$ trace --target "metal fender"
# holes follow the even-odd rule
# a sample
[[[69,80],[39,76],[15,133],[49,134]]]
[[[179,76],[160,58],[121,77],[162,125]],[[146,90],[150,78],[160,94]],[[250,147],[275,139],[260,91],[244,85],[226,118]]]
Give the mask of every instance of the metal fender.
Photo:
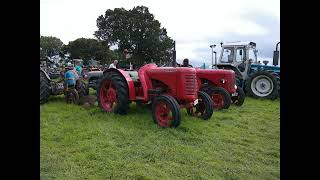
[[[122,77],[126,80],[128,87],[129,96],[129,100],[134,100],[136,99],[135,90],[134,83],[132,79],[128,73],[120,69],[110,68],[108,69],[107,69],[102,73],[104,74],[110,72],[116,72],[122,75]]]
[[[147,68],[148,69],[156,68],[158,66],[154,64],[148,64],[146,65],[145,65],[139,69],[138,74],[141,84],[141,85],[143,89],[143,96],[144,94],[143,100],[146,101],[148,100],[148,89],[152,88],[152,85],[146,72]]]
[[[51,80],[51,79],[48,75],[44,70],[40,68],[40,72],[44,73],[46,77],[50,82]]]

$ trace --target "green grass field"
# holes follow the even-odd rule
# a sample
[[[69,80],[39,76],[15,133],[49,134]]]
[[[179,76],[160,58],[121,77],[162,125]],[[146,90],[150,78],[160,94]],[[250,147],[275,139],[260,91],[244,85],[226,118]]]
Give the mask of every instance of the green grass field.
[[[40,171],[41,179],[88,179],[92,180],[99,179],[223,179],[229,180],[234,179],[280,179],[280,100],[273,101],[269,100],[258,100],[250,98],[246,98],[245,104],[241,107],[232,106],[227,110],[216,112],[209,121],[188,117],[185,110],[181,110],[182,118],[181,125],[175,129],[162,129],[153,123],[150,110],[137,108],[133,102],[127,116],[123,116],[103,113],[97,106],[86,110],[79,106],[66,104],[62,96],[50,98],[50,102],[40,106],[40,139],[41,143],[40,150]]]

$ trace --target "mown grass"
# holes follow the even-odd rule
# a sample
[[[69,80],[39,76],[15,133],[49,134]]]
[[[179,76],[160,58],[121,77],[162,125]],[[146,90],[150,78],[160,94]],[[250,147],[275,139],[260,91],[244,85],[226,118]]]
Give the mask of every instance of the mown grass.
[[[150,110],[137,108],[133,102],[127,116],[123,116],[103,113],[97,106],[87,109],[74,105],[66,104],[62,96],[50,97],[50,102],[40,106],[40,138],[41,142],[40,151],[40,171],[41,179],[156,179],[264,179],[280,179],[280,122],[279,101],[259,100],[247,98],[243,107],[232,106],[227,110],[215,112],[213,116],[208,122],[187,116],[186,111],[182,110],[182,123],[177,129],[162,129],[153,123]]]

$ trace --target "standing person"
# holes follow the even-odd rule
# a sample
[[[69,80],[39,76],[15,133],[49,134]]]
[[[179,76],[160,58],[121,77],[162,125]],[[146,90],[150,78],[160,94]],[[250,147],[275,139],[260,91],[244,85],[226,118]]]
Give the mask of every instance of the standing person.
[[[113,63],[110,64],[109,68],[117,68],[118,61],[116,60],[114,60]]]
[[[75,68],[79,76],[81,76],[82,72],[82,68],[80,64],[80,61],[76,61],[75,64]]]
[[[121,69],[125,69],[129,70],[128,69],[132,70],[133,69],[133,65],[130,61],[130,55],[128,50],[126,49],[125,48],[123,52],[123,56],[122,61],[121,59],[118,63],[118,66],[117,67]]]

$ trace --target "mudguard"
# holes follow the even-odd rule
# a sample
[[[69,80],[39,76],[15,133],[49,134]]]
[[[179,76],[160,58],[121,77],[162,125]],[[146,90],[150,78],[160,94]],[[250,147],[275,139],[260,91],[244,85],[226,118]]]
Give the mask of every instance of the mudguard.
[[[115,72],[121,75],[122,75],[122,77],[126,80],[128,87],[129,96],[129,100],[134,100],[136,99],[134,83],[132,79],[128,73],[120,69],[110,68],[108,69],[107,69],[102,73],[105,74],[111,72]]]
[[[46,77],[50,82],[51,80],[51,79],[48,75],[44,70],[40,68],[40,72],[44,73]]]

